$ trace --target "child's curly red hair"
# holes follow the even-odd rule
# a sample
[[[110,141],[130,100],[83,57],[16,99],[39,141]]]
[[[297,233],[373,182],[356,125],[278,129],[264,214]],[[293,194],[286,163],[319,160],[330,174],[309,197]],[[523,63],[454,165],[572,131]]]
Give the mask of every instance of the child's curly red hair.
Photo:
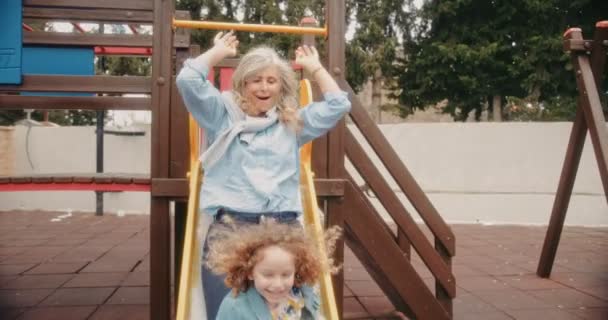
[[[289,252],[294,256],[296,273],[294,284],[297,288],[304,284],[311,285],[315,284],[322,272],[334,272],[338,270],[334,265],[331,256],[335,248],[335,243],[341,233],[338,227],[330,228],[323,233],[328,257],[322,257],[320,251],[315,242],[313,235],[308,232],[298,225],[291,225],[278,223],[271,219],[263,220],[260,224],[246,225],[229,223],[221,227],[214,228],[209,236],[210,241],[206,264],[214,273],[226,275],[225,282],[227,287],[232,288],[233,294],[246,291],[251,285],[249,278],[253,271],[254,266],[262,259],[261,250],[270,246],[276,245]]]

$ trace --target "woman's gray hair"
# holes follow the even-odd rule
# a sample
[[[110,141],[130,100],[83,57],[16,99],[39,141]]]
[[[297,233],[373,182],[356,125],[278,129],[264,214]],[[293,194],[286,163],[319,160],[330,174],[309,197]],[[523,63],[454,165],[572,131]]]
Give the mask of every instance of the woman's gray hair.
[[[300,121],[297,111],[298,107],[297,94],[298,83],[296,79],[296,75],[288,61],[280,57],[274,49],[265,46],[261,46],[250,50],[249,52],[242,57],[232,76],[232,84],[237,103],[247,114],[247,105],[244,96],[244,89],[246,81],[255,76],[260,72],[270,67],[276,67],[279,73],[281,88],[277,102],[277,106],[280,121],[296,131],[300,129]]]

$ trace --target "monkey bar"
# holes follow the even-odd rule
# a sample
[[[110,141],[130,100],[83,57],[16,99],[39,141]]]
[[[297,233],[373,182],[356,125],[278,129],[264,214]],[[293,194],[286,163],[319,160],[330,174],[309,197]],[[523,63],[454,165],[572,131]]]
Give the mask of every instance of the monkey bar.
[[[201,21],[185,20],[173,19],[173,26],[177,28],[203,29],[220,30],[233,30],[240,31],[259,32],[282,33],[305,35],[317,35],[326,37],[328,33],[327,27],[322,28],[310,27],[289,26],[275,25],[252,24],[232,23],[223,22]]]

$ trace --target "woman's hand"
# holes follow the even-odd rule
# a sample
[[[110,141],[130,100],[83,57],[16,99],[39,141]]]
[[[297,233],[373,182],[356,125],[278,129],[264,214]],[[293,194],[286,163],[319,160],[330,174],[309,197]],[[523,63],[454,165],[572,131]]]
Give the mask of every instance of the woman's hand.
[[[322,93],[335,92],[341,92],[341,89],[333,78],[323,67],[319,59],[319,55],[315,47],[303,45],[296,49],[296,58],[295,62],[303,67],[310,75],[312,79],[316,81]]]
[[[217,54],[221,56],[220,60],[226,57],[233,57],[237,55],[238,50],[237,50],[239,42],[235,36],[233,31],[227,33],[219,32],[214,38],[214,50],[216,50]]]
[[[308,73],[313,73],[323,67],[322,66],[319,59],[319,55],[316,48],[313,46],[304,45],[297,48],[295,53],[296,57],[295,62],[303,67]]]

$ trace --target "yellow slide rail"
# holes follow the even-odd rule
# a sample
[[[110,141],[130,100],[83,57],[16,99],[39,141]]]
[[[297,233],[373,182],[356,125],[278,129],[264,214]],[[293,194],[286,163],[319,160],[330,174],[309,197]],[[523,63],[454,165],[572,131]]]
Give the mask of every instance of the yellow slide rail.
[[[179,290],[177,298],[176,320],[190,320],[190,314],[193,288],[195,284],[200,283],[200,244],[197,237],[199,198],[202,179],[202,172],[200,162],[198,158],[199,151],[198,132],[198,126],[190,116],[189,130],[190,150],[189,194],[184,242],[179,284]],[[312,143],[308,143],[301,148],[300,156],[301,168],[301,192],[304,210],[304,223],[306,228],[313,228],[317,243],[323,256],[326,256],[325,242],[322,235],[323,225],[319,216],[316,193],[314,186],[313,174],[311,167]],[[339,320],[331,274],[325,273],[319,279],[322,310],[327,320]],[[300,94],[300,106],[306,106],[312,101],[312,93],[310,82],[305,79],[301,81]]]
[[[200,283],[200,267],[198,263],[200,260],[200,244],[197,240],[197,236],[199,197],[202,180],[202,174],[200,161],[198,159],[199,150],[198,131],[198,126],[191,115],[189,121],[190,162],[189,181],[189,195],[187,211],[186,226],[184,238],[182,258],[179,283],[179,290],[177,298],[176,320],[186,320],[190,318],[191,303],[192,299],[192,288],[195,283]]]
[[[323,257],[327,257],[327,253],[323,236],[323,225],[318,210],[316,191],[314,185],[314,176],[311,165],[312,159],[312,141],[301,148],[300,152],[301,172],[301,193],[304,210],[304,222],[306,228],[313,228],[317,243]],[[332,279],[330,273],[324,273],[319,280],[321,304],[325,319],[332,320],[337,320],[339,319]],[[307,79],[300,80],[300,106],[307,106],[312,100],[312,92],[310,83]]]

